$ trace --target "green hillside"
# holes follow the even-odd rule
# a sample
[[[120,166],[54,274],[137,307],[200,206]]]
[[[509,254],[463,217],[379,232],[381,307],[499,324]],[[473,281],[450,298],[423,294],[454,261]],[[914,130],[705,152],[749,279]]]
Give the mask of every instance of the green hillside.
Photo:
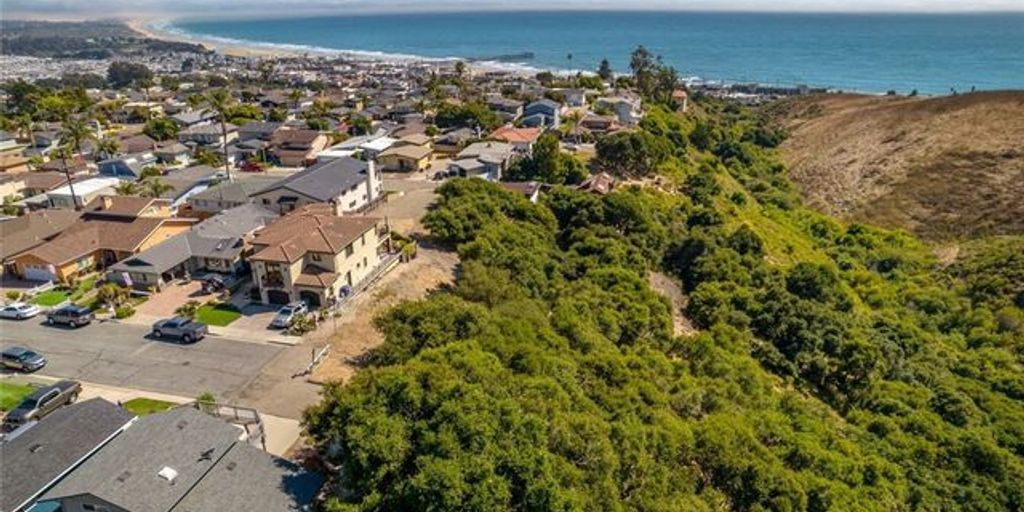
[[[782,135],[746,110],[702,98],[686,118],[659,109],[649,115],[639,133],[612,136],[599,143],[595,164],[643,185],[621,185],[605,197],[556,186],[537,205],[484,180],[454,180],[441,187],[439,204],[424,221],[439,242],[457,248],[462,263],[457,284],[420,301],[401,304],[377,320],[386,340],[367,368],[346,385],[328,385],[321,403],[307,411],[306,426],[316,445],[339,468],[329,510],[834,511],[1012,511],[1024,508],[1024,264],[1017,238],[979,243],[954,265],[940,265],[929,247],[907,234],[837,221],[802,206],[775,151]],[[701,331],[692,337],[673,337],[670,302],[648,287],[647,273],[654,268],[678,277],[689,298],[686,315]],[[608,149],[629,146],[630,154]]]

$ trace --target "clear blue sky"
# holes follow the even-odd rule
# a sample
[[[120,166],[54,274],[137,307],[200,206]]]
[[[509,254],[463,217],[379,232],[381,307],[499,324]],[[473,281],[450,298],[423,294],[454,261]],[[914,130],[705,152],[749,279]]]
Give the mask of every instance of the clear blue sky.
[[[1024,0],[554,0],[247,0],[3,0],[4,17],[26,16],[79,17],[209,15],[225,16],[250,15],[297,15],[319,13],[440,11],[451,10],[596,9],[649,9],[749,11],[857,12],[957,12],[1024,11]]]

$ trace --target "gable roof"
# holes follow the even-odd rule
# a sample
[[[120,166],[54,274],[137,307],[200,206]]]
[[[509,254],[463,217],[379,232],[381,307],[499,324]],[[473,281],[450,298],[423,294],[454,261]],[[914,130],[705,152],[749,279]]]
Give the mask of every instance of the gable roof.
[[[42,244],[55,237],[76,222],[80,217],[82,213],[67,209],[51,209],[30,212],[25,215],[0,223],[0,234],[3,242],[0,246],[0,257],[5,258],[15,255]]]
[[[343,157],[316,164],[281,180],[255,194],[258,195],[283,188],[297,193],[318,201],[325,202],[339,196],[348,189],[365,181],[368,176],[368,163],[349,157]]]
[[[97,397],[61,408],[27,430],[12,438],[0,443],[0,459],[5,467],[0,473],[0,510],[11,512],[22,509],[27,503],[43,492],[60,477],[130,424],[134,417],[120,407]]]
[[[490,138],[510,143],[533,143],[538,139],[542,132],[541,127],[525,128],[517,128],[511,125],[507,125],[497,129],[490,134]]]
[[[369,217],[339,217],[325,213],[325,209],[311,205],[285,216],[256,234],[253,244],[258,250],[249,260],[292,263],[302,258],[310,252],[337,254],[363,234],[374,227],[381,219]]]
[[[264,190],[271,184],[277,180],[261,178],[255,178],[253,179],[242,180],[231,182],[223,182],[207,189],[192,196],[189,200],[210,200],[243,203],[248,201],[251,195]]]
[[[378,155],[379,158],[383,158],[387,156],[398,156],[416,160],[420,160],[427,157],[433,153],[432,149],[426,146],[416,145],[404,145],[400,146],[392,146]]]

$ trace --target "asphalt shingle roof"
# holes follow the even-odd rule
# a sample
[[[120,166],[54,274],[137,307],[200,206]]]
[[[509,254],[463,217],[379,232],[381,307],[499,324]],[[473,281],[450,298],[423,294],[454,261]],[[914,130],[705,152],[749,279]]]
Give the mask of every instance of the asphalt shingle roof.
[[[71,469],[81,460],[99,447],[131,421],[133,416],[118,406],[99,398],[95,398],[65,407],[58,410],[16,437],[0,444],[0,460],[3,466],[0,475],[0,510],[7,512],[19,510],[21,506],[42,492],[59,477]]]
[[[356,185],[364,182],[368,176],[368,163],[349,157],[344,157],[316,164],[281,180],[261,191],[259,194],[283,188],[322,202],[326,202],[341,195],[345,191]]]

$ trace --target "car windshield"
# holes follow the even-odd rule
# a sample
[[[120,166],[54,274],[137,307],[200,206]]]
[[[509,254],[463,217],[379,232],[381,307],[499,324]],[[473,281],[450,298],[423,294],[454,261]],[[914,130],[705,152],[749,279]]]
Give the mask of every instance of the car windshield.
[[[22,353],[19,358],[20,360],[25,361],[39,357],[40,356],[36,353],[31,351],[27,351],[27,352]]]
[[[38,400],[34,398],[27,398],[18,405],[17,409],[32,409],[36,407],[38,403]]]
[[[279,312],[280,315],[283,316],[291,315],[294,311],[291,307],[283,307]]]

